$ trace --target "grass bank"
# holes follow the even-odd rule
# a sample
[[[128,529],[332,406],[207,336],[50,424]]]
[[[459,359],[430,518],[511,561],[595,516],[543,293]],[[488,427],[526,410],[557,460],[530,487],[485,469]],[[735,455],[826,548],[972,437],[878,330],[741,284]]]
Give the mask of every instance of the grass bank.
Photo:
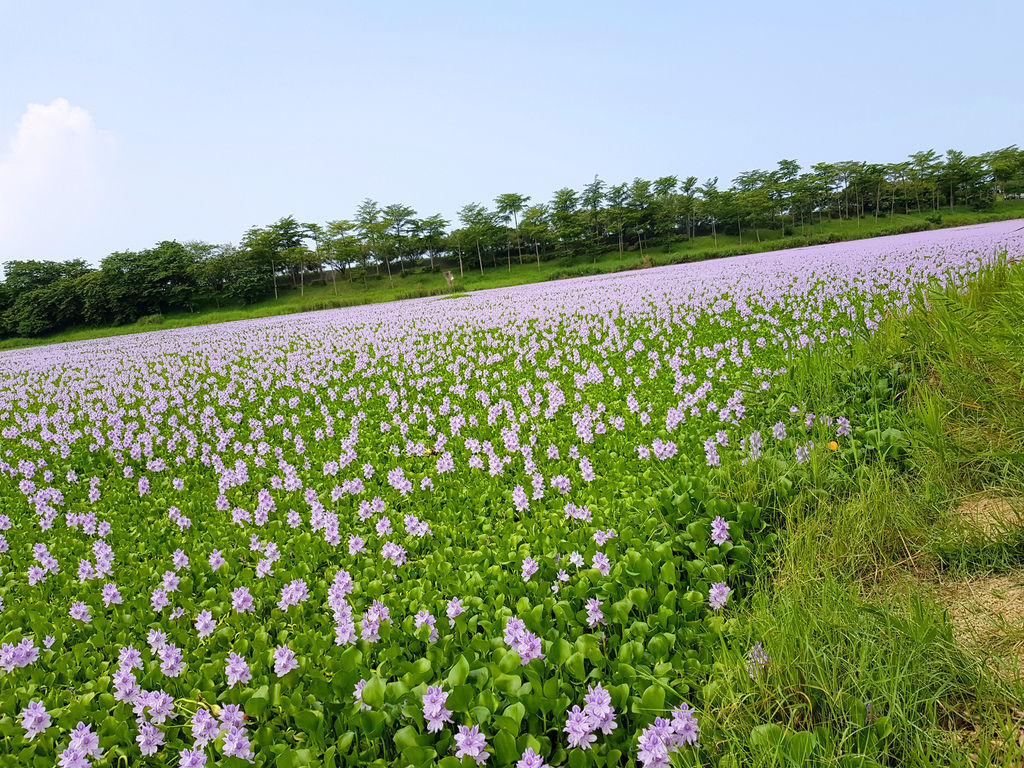
[[[621,256],[616,248],[591,257],[560,257],[541,261],[539,267],[526,252],[521,265],[515,252],[511,253],[511,263],[485,264],[483,268],[467,256],[461,274],[458,265],[446,264],[457,275],[454,290],[458,293],[665,265],[911,232],[1020,218],[1024,218],[1024,200],[1000,201],[994,211],[977,212],[964,208],[943,211],[828,221],[790,227],[792,234],[786,235],[780,230],[743,231],[742,235],[719,232],[716,239],[710,236],[682,239],[641,250],[632,242]],[[167,328],[177,328],[406,299],[445,295],[451,293],[441,272],[419,267],[395,274],[391,282],[383,275],[370,275],[363,279],[316,282],[303,290],[283,285],[277,298],[246,306],[205,308],[200,311],[145,318],[131,325],[72,329],[44,338],[13,338],[0,341],[0,350],[113,336]]]
[[[794,475],[786,465],[744,469],[718,479],[723,495],[759,502],[784,533],[749,602],[726,632],[717,677],[703,689],[702,739],[715,764],[733,766],[1024,766],[1024,621],[1024,530],[1020,518],[1024,493],[1024,263],[994,265],[979,274],[966,293],[921,291],[914,313],[887,321],[875,336],[844,354],[804,358],[756,411],[805,402],[809,412],[847,412],[853,423],[853,436],[827,461]],[[997,515],[964,514],[978,499],[997,500]]]

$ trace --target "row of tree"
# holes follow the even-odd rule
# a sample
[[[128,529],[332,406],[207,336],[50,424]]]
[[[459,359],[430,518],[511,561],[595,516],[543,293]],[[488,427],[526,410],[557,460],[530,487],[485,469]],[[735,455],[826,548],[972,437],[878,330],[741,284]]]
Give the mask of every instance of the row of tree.
[[[559,188],[547,203],[516,193],[498,195],[491,208],[474,202],[459,209],[457,227],[439,214],[422,218],[408,205],[363,201],[351,219],[305,224],[290,216],[246,232],[238,245],[164,241],[144,251],[110,253],[96,270],[80,259],[65,262],[15,261],[6,263],[0,294],[0,335],[39,336],[72,326],[120,324],[169,313],[278,298],[283,287],[303,294],[310,283],[337,285],[339,279],[365,283],[445,268],[464,273],[551,258],[579,259],[616,249],[619,254],[674,240],[710,236],[715,242],[722,232],[758,240],[767,229],[789,234],[795,226],[916,212],[933,212],[964,205],[981,211],[993,205],[996,197],[1024,197],[1024,151],[1014,146],[974,156],[950,149],[943,157],[932,151],[917,152],[903,162],[884,164],[857,162],[819,163],[802,172],[796,160],[781,160],[774,169],[742,172],[727,189],[719,189],[718,180],[671,176],[610,185],[597,178],[579,190]]]

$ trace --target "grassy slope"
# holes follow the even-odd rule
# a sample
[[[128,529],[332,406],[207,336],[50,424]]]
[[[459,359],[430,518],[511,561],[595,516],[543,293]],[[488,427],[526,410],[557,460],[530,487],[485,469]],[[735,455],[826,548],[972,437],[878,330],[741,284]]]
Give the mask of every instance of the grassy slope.
[[[733,638],[735,651],[722,650],[721,679],[705,690],[704,732],[714,740],[723,765],[954,766],[1024,766],[1021,740],[1024,696],[1020,667],[1007,669],[1006,643],[966,641],[954,633],[944,604],[937,601],[933,584],[999,572],[1024,576],[1024,532],[1016,525],[994,534],[963,528],[955,510],[964,497],[979,491],[1020,499],[1024,483],[1024,263],[993,267],[977,278],[968,293],[929,294],[927,310],[889,321],[871,341],[860,344],[850,354],[811,358],[794,367],[781,402],[805,401],[809,411],[827,412],[840,403],[867,429],[853,434],[854,461],[813,468],[817,481],[803,486],[782,505],[773,494],[779,478],[771,473],[736,475],[724,481],[723,491],[736,498],[755,498],[773,512],[785,532],[775,562],[768,564]],[[746,675],[741,650],[760,640],[772,661],[755,682]],[[1024,659],[1016,642],[1008,655],[1012,664]],[[807,762],[790,759],[813,742]],[[1020,630],[1004,625],[1003,638],[1017,638]]]
[[[14,338],[0,341],[0,349],[6,349],[135,333],[162,328],[174,328],[294,313],[343,306],[348,306],[447,293],[446,284],[441,274],[418,270],[403,277],[396,273],[392,287],[385,278],[372,279],[364,286],[362,281],[309,286],[302,297],[298,289],[282,288],[279,299],[265,301],[246,307],[213,308],[198,312],[167,315],[158,326],[139,324],[111,327],[74,329],[41,339]],[[919,227],[926,224],[924,214],[897,214],[891,218],[832,221],[795,228],[793,237],[782,237],[779,231],[761,231],[759,243],[754,231],[744,233],[742,241],[736,236],[719,234],[717,248],[710,235],[646,250],[644,256],[654,265],[781,249],[806,244],[806,237],[831,237],[846,240],[896,233],[906,227]],[[465,291],[511,286],[580,275],[613,272],[637,267],[640,261],[639,251],[628,251],[620,258],[617,249],[591,259],[568,260],[564,258],[542,261],[540,267],[525,252],[522,266],[513,250],[511,266],[485,264],[483,274],[467,253],[462,277],[455,268],[458,290]],[[959,208],[952,214],[942,210],[942,227],[1024,217],[1024,201],[1001,201],[993,212],[979,213]]]

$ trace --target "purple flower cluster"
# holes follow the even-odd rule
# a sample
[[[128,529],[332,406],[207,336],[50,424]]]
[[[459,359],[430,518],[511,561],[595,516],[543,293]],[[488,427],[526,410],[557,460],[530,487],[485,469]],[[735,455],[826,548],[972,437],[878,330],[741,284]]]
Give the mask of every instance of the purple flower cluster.
[[[448,693],[443,691],[442,686],[431,686],[422,697],[423,713],[427,723],[428,732],[435,733],[441,730],[445,723],[451,722],[451,711],[445,708]]]
[[[534,659],[542,659],[546,656],[542,651],[541,641],[539,637],[527,630],[524,622],[516,617],[511,617],[507,620],[504,632],[504,641],[510,648],[518,653],[521,659],[521,664],[524,666]]]
[[[605,735],[609,734],[617,728],[614,708],[612,707],[610,694],[599,684],[588,687],[583,710],[576,704],[568,714],[564,730],[568,737],[569,746],[586,750],[597,741],[596,731],[600,730]]]
[[[671,754],[676,752],[685,745],[696,746],[699,738],[699,728],[695,714],[687,703],[683,703],[680,707],[673,711],[671,720],[659,717],[641,733],[638,739],[638,759],[643,768],[669,768]]]

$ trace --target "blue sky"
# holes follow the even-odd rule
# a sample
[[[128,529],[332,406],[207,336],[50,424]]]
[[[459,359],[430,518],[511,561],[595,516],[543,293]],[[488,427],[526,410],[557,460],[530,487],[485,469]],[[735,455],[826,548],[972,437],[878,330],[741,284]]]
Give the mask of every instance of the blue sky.
[[[579,188],[596,174],[611,182],[670,174],[731,179],[740,171],[773,166],[777,159],[893,161],[917,150],[957,148],[973,153],[1024,141],[1024,100],[1019,61],[1024,2],[705,3],[662,2],[366,2],[0,2],[0,258],[81,258],[96,262],[112,250],[144,248],[164,238],[236,243],[246,228],[292,214],[305,222],[350,217],[363,197],[412,205],[421,214],[454,215],[459,206],[514,190],[545,201],[561,185]]]

